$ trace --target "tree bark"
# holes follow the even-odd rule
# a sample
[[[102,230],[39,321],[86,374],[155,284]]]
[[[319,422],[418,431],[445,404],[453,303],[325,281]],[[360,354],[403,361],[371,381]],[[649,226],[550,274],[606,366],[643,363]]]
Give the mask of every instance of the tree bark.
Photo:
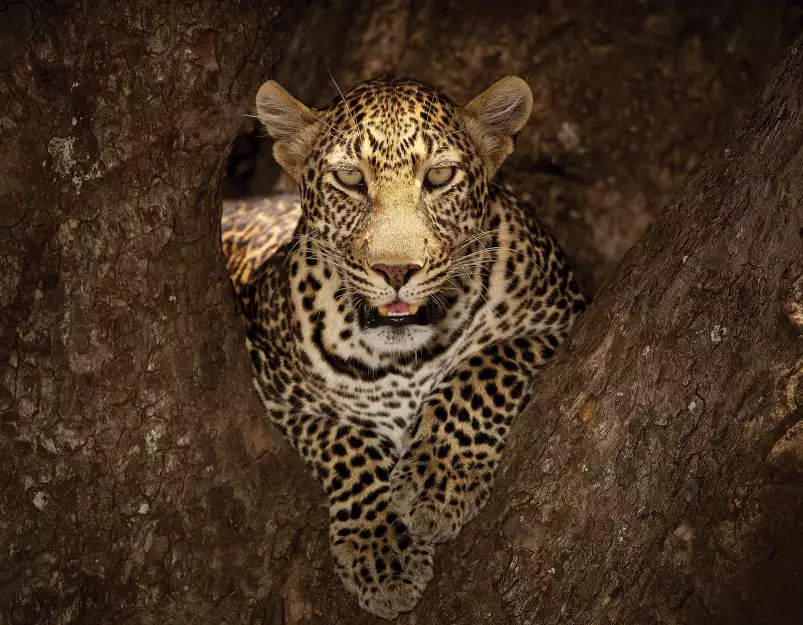
[[[270,70],[297,4],[262,2],[176,4],[141,1],[137,4],[70,3],[6,6],[0,36],[0,252],[0,512],[0,623],[372,623],[335,579],[327,550],[322,497],[294,456],[264,421],[250,389],[248,365],[220,255],[217,190],[225,148],[238,123],[236,114]],[[537,401],[517,422],[500,480],[484,513],[438,556],[436,577],[418,609],[400,623],[793,623],[803,611],[803,425],[803,208],[803,42],[800,38],[738,127],[703,162],[606,283],[568,345],[537,379]]]
[[[430,613],[441,623],[609,623],[626,624],[673,623],[799,623],[803,614],[803,177],[803,35],[787,52],[766,88],[718,148],[709,153],[607,281],[560,355],[538,375],[534,405],[516,422],[502,477],[487,509],[438,561],[441,573],[427,594],[421,614]]]
[[[259,414],[250,386],[250,373],[220,249],[218,186],[228,147],[253,99],[257,86],[269,77],[303,3],[274,0],[194,3],[141,0],[133,2],[40,2],[0,4],[0,456],[0,624],[251,622],[264,610],[274,608],[281,560],[304,521],[294,510],[272,514],[304,474],[293,462],[282,473],[286,492],[271,490],[271,478],[291,455],[249,415]]]

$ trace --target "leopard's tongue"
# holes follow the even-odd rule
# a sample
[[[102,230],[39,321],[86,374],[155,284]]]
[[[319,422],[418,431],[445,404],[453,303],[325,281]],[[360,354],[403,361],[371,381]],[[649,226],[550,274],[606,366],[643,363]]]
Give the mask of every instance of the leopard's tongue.
[[[385,306],[378,307],[379,316],[386,317],[390,316],[397,317],[415,315],[421,306],[412,306],[402,301],[397,300]]]
[[[359,306],[360,324],[365,328],[374,328],[382,326],[400,327],[406,325],[430,325],[439,321],[443,318],[442,311],[429,302],[424,305],[412,305],[397,300],[385,306],[374,308]]]

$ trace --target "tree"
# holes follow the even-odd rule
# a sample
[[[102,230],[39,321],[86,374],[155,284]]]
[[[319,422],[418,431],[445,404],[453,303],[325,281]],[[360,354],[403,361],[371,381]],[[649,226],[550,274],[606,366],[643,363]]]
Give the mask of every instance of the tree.
[[[439,562],[441,572],[421,613],[448,615],[437,622],[506,623],[794,623],[803,615],[803,385],[803,144],[801,35],[743,119],[691,174],[675,197],[609,278],[566,347],[539,375],[535,403],[516,424],[503,478],[489,507]],[[471,566],[453,564],[471,559]]]
[[[249,1],[220,3],[134,1],[7,3],[0,10],[0,318],[0,623],[213,622],[228,619],[246,623],[273,601],[283,540],[295,535],[275,511],[283,494],[270,489],[268,476],[281,470],[289,485],[304,473],[293,464],[285,465],[262,424],[248,421],[258,411],[220,248],[218,187],[227,149],[259,84],[268,78],[301,8],[301,2]]]
[[[293,454],[264,422],[256,401],[219,249],[216,191],[225,147],[235,132],[238,108],[268,73],[298,7],[290,3],[140,3],[8,5],[2,18],[0,100],[1,121],[0,314],[0,623],[226,623],[376,622],[343,592],[329,562],[320,494]],[[486,511],[438,556],[436,576],[417,611],[400,622],[469,623],[788,623],[801,613],[803,478],[803,342],[803,215],[802,36],[742,121],[691,175],[676,197],[610,276],[570,342],[537,379],[537,400],[516,425],[502,476]]]

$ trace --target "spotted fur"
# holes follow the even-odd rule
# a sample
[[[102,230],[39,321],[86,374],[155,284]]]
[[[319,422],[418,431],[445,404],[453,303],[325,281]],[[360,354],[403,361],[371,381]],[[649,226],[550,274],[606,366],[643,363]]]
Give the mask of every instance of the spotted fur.
[[[228,273],[237,292],[252,279],[253,274],[285,244],[289,241],[300,217],[300,206],[296,197],[291,195],[273,197],[268,200],[231,200],[225,201],[222,222],[222,245],[227,264]]]
[[[414,81],[385,76],[354,86],[322,111],[307,108],[274,83],[264,84],[257,99],[257,111],[275,141],[274,156],[300,186],[300,219],[293,238],[278,253],[272,254],[292,212],[280,202],[265,200],[257,212],[228,207],[223,238],[247,327],[247,347],[253,364],[256,387],[269,416],[311,468],[328,494],[331,550],[339,576],[364,609],[389,619],[413,608],[432,575],[433,545],[455,537],[486,503],[511,421],[528,401],[531,376],[558,347],[585,303],[555,240],[496,178],[496,170],[512,149],[514,137],[529,115],[532,98],[521,80],[505,78],[462,108],[441,93]],[[367,328],[361,322],[361,312],[399,298],[414,304],[437,303],[444,317],[429,326]],[[388,264],[419,267],[402,286],[394,286],[373,268]],[[428,188],[427,171],[437,166],[454,167],[453,179],[444,187]],[[337,170],[360,171],[364,185],[352,189],[339,182]],[[279,210],[279,225],[270,218],[271,210]]]

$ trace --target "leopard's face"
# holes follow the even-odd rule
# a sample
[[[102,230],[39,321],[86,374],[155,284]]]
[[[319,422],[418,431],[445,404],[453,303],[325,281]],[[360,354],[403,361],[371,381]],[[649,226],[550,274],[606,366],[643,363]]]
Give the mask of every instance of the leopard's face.
[[[435,325],[443,311],[443,294],[453,280],[457,261],[473,237],[480,235],[485,216],[488,185],[501,161],[512,148],[512,133],[482,123],[483,111],[509,124],[509,116],[529,115],[531,92],[503,90],[502,96],[474,108],[470,107],[495,87],[462,108],[435,90],[416,82],[392,77],[381,77],[358,85],[340,96],[326,110],[314,111],[295,100],[274,83],[264,85],[257,100],[260,116],[276,140],[274,155],[301,187],[304,234],[315,254],[336,268],[342,283],[342,296],[351,297],[360,313],[360,327],[365,343],[379,352],[410,353],[425,347],[435,336]],[[292,133],[287,130],[288,119],[295,124]]]
[[[465,132],[456,105],[430,88],[415,83],[382,79],[361,84],[318,115],[328,129],[317,141],[306,164],[301,183],[303,209],[310,234],[315,238],[320,254],[328,256],[338,270],[350,296],[359,304],[365,341],[379,351],[415,351],[433,339],[434,323],[442,308],[442,291],[449,286],[455,252],[477,231],[484,218],[487,190],[487,173],[481,157]]]

